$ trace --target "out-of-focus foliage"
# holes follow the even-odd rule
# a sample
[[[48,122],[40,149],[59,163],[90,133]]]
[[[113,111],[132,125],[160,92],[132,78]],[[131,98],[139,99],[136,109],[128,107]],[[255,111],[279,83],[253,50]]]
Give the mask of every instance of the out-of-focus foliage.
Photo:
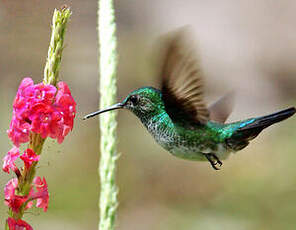
[[[244,150],[226,160],[221,171],[216,172],[205,162],[191,162],[175,158],[157,146],[137,119],[127,111],[119,111],[119,151],[123,154],[119,160],[118,179],[120,188],[119,201],[118,229],[140,230],[219,229],[293,229],[296,224],[296,170],[294,166],[296,143],[296,119],[292,118],[266,130]],[[158,36],[183,25],[191,24],[198,44],[206,79],[206,94],[208,103],[232,89],[237,91],[236,105],[230,121],[269,113],[296,104],[296,24],[295,20],[296,2],[291,0],[272,2],[267,0],[237,1],[233,0],[213,1],[179,1],[175,0],[153,1],[127,1],[116,1],[119,52],[118,99],[122,98],[131,90],[144,85],[156,86],[158,52],[156,42]],[[50,205],[47,214],[34,218],[38,213],[37,209],[26,216],[37,229],[86,229],[97,228],[97,209],[98,187],[97,183],[98,141],[98,119],[83,121],[78,118],[73,131],[61,146],[49,140],[43,150],[49,152],[41,157],[38,174],[46,176],[51,195]],[[1,104],[0,137],[1,159],[11,147],[6,132],[11,118],[12,102],[17,88],[23,76],[31,76],[36,82],[42,78],[50,33],[49,24],[53,10],[66,2],[62,1],[14,1],[0,0],[0,40],[1,44],[0,65],[0,90]],[[96,1],[67,1],[73,12],[67,33],[60,79],[67,81],[78,104],[78,117],[96,109],[98,104],[97,81]],[[6,215],[4,204],[0,208],[0,227]],[[11,177],[1,173],[0,184],[1,188]],[[3,201],[3,192],[0,197]]]

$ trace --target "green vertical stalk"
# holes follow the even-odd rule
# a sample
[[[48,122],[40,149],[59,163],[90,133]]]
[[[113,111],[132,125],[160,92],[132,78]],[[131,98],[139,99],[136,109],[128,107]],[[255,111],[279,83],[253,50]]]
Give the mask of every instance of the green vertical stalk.
[[[116,112],[111,112],[100,115],[101,144],[101,157],[98,171],[100,176],[101,186],[101,190],[99,204],[100,213],[99,230],[113,230],[115,225],[116,209],[118,204],[117,199],[117,193],[118,189],[115,183],[116,160],[118,157],[116,150]],[[117,64],[116,41],[116,28],[113,1],[111,0],[98,0],[98,29],[99,45],[100,85],[100,107],[104,108],[115,103],[116,97],[116,68]]]

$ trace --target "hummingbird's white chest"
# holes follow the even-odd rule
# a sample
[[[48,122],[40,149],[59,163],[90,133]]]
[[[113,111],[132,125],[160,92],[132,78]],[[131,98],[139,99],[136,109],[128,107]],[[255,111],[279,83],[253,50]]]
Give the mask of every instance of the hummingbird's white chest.
[[[190,143],[186,137],[171,125],[164,125],[156,119],[152,119],[146,123],[146,127],[149,132],[153,137],[158,144],[168,151],[173,155],[179,158],[190,160],[199,161],[206,161],[204,154],[211,153],[215,154],[221,160],[225,159],[229,156],[230,152],[225,146],[225,144],[223,143],[216,144],[214,149],[207,147],[203,144],[197,144],[200,142],[194,142],[195,144]]]
[[[223,160],[227,158],[229,156],[230,152],[231,151],[227,151],[223,144],[218,144],[216,149],[206,148],[196,146],[194,147],[190,147],[182,145],[175,146],[167,151],[169,151],[171,153],[175,156],[184,159],[198,161],[205,161],[207,160],[204,155],[205,154],[211,153],[216,155],[219,159]]]

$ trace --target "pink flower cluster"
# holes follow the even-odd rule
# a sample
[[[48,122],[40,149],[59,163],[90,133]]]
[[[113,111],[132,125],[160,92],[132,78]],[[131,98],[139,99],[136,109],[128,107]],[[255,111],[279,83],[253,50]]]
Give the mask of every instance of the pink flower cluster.
[[[22,155],[20,155],[19,150],[20,149],[14,146],[7,154],[3,159],[3,166],[2,168],[4,172],[9,173],[10,171],[11,170],[17,174],[17,172],[20,170],[16,167],[15,162],[19,157],[24,163],[26,171],[27,170],[29,170],[33,162],[38,162],[40,158],[40,156],[35,154],[35,152],[31,149],[26,149]]]
[[[14,178],[9,181],[6,185],[4,189],[5,199],[5,204],[9,207],[10,207],[13,212],[17,214],[20,210],[21,208],[28,209],[33,207],[33,201],[37,199],[36,206],[36,207],[43,208],[44,212],[46,212],[48,207],[49,196],[47,184],[45,178],[41,179],[40,177],[35,177],[33,181],[33,185],[32,185],[30,190],[29,195],[25,196],[15,194],[18,187],[18,182],[17,178]]]
[[[18,148],[21,143],[29,142],[30,131],[40,134],[42,138],[50,137],[58,140],[58,143],[62,143],[65,137],[72,129],[76,111],[76,104],[66,83],[64,82],[58,82],[57,88],[51,85],[46,85],[42,83],[35,84],[31,78],[24,78],[20,85],[13,103],[13,114],[9,129],[7,132],[9,137]]]
[[[48,207],[49,195],[47,185],[45,178],[43,180],[39,177],[34,177],[33,184],[30,189],[29,195],[25,196],[17,195],[18,183],[18,179],[16,178],[11,179],[6,185],[4,189],[5,199],[5,204],[10,207],[13,213],[19,214],[21,208],[25,210],[29,208],[33,207],[33,201],[36,200],[36,207],[42,208],[46,212]],[[23,229],[32,230],[32,228],[29,224],[24,221],[20,219],[16,220],[13,218],[9,217],[7,220],[8,225],[10,230],[16,229],[14,230]]]
[[[49,197],[48,189],[47,184],[45,178],[35,177],[29,191],[28,195],[20,195],[18,189],[19,182],[19,178],[14,178],[9,181],[6,185],[4,189],[5,200],[5,204],[11,209],[13,213],[18,214],[21,210],[25,210],[33,207],[33,201],[36,200],[36,207],[42,208],[46,212],[48,207]],[[24,170],[30,170],[33,162],[38,162],[40,157],[40,156],[35,154],[35,152],[31,149],[26,149],[21,156],[18,148],[14,146],[7,154],[3,159],[3,165],[2,170],[8,173],[12,170],[19,176],[21,175],[18,167],[16,166],[15,162],[19,157],[24,163]],[[9,229],[32,229],[32,227],[23,220],[16,220],[12,218],[8,218],[7,221]]]
[[[9,129],[7,132],[14,145],[12,149],[7,154],[3,159],[3,165],[2,170],[7,173],[14,172],[17,177],[10,180],[6,185],[4,189],[5,199],[5,203],[10,209],[10,216],[7,220],[7,225],[10,230],[17,230],[21,229],[32,230],[31,226],[21,219],[25,210],[35,206],[41,208],[46,212],[48,207],[49,197],[47,184],[45,178],[35,177],[34,180],[30,170],[33,164],[39,162],[40,156],[35,153],[33,149],[27,148],[21,155],[19,148],[21,143],[32,142],[35,144],[31,134],[34,133],[40,134],[43,139],[49,137],[57,139],[58,143],[62,143],[65,137],[72,129],[76,111],[76,104],[66,83],[60,81],[57,85],[57,89],[54,85],[35,84],[31,78],[24,78],[20,85],[13,103],[13,114]],[[15,163],[17,159],[23,160],[24,166],[19,169]]]

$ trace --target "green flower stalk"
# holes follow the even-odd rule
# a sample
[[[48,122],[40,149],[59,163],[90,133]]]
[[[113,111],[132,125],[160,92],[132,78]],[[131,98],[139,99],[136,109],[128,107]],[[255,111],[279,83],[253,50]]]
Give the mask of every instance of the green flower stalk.
[[[71,15],[71,12],[69,8],[65,7],[60,10],[55,9],[54,12],[52,22],[52,31],[49,48],[48,51],[48,55],[47,60],[44,71],[44,78],[43,80],[44,84],[51,84],[56,86],[57,83],[59,78],[59,72],[61,61],[65,34],[67,23]]]
[[[100,116],[101,144],[101,157],[98,171],[100,176],[101,186],[99,205],[100,213],[99,230],[113,230],[115,225],[116,209],[118,204],[117,199],[117,195],[118,189],[115,182],[116,161],[118,157],[116,149],[116,112],[111,112]],[[100,57],[99,55],[100,73],[100,107],[104,108],[115,103],[116,97],[116,69],[117,63],[116,42],[116,28],[113,1],[111,0],[98,0],[98,27],[99,47]]]
[[[67,23],[71,14],[70,9],[64,8],[60,10],[55,9],[53,17],[52,33],[44,73],[44,78],[43,83],[35,84],[31,78],[24,78],[20,85],[13,103],[13,114],[8,135],[14,145],[3,159],[3,171],[7,173],[14,172],[16,176],[7,183],[4,189],[5,197],[5,203],[9,208],[9,216],[6,222],[5,229],[26,229],[30,230],[33,228],[22,219],[25,211],[34,205],[33,201],[36,201],[35,206],[41,208],[46,212],[48,207],[49,195],[47,185],[45,178],[35,177],[36,173],[36,167],[40,159],[43,145],[47,137],[57,139],[58,143],[62,143],[65,137],[72,129],[76,111],[76,104],[66,83],[58,81],[59,72],[63,48],[64,38]],[[15,160],[19,158],[24,162],[24,167],[16,167]],[[19,146],[24,143],[28,143],[27,148],[22,154],[20,152]]]

